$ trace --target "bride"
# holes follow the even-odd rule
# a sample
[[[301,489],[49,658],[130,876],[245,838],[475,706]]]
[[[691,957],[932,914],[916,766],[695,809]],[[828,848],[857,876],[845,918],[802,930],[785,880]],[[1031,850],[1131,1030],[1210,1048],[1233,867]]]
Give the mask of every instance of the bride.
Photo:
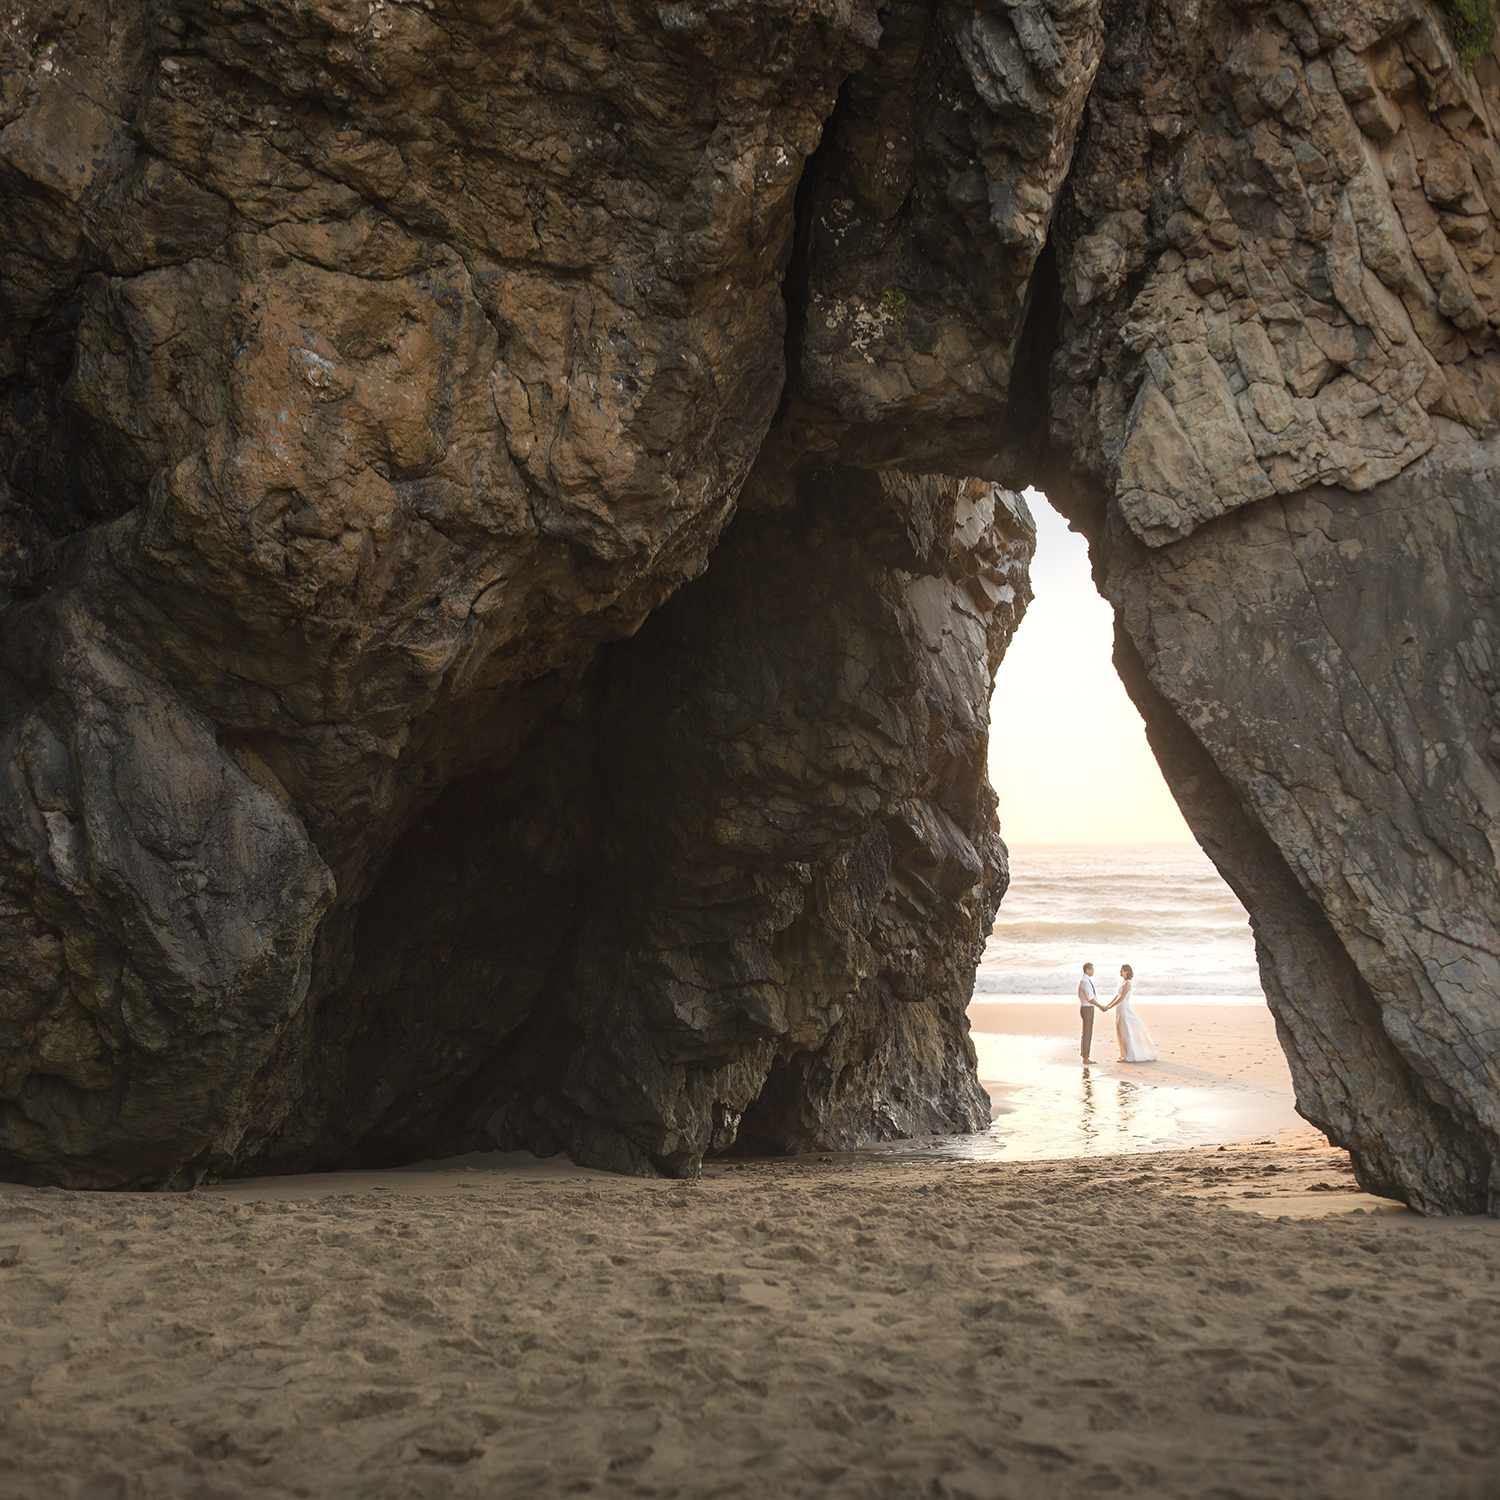
[[[1122,983],[1117,994],[1110,1003],[1102,1007],[1105,1011],[1117,1008],[1116,1027],[1121,1062],[1144,1062],[1157,1060],[1158,1054],[1154,1043],[1146,1027],[1134,1011],[1130,1001],[1134,969],[1127,963],[1120,968]]]

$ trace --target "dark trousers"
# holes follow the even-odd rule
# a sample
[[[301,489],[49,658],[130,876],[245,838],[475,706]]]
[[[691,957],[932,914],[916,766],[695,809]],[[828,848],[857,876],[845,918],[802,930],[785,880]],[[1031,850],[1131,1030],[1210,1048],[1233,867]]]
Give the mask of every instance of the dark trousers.
[[[1094,1023],[1095,1007],[1090,1005],[1080,1006],[1082,1033],[1080,1055],[1084,1058],[1089,1057]]]

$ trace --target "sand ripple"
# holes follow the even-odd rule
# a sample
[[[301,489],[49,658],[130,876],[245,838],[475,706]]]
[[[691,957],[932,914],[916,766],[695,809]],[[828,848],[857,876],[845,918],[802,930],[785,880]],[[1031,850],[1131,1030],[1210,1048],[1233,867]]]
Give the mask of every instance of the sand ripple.
[[[575,1494],[685,1496],[1258,1496],[1493,1497],[1500,1458],[1500,1224],[1379,1214],[1278,1221],[1230,1211],[1222,1197],[1287,1191],[1286,1163],[1247,1152],[1073,1163],[749,1164],[690,1185],[458,1172],[424,1192],[348,1190],[313,1201],[259,1201],[242,1193],[144,1196],[13,1190],[1,1197],[0,1310],[0,1495],[132,1500],[148,1496],[480,1497]],[[1293,1186],[1300,1201],[1350,1187],[1326,1153]]]

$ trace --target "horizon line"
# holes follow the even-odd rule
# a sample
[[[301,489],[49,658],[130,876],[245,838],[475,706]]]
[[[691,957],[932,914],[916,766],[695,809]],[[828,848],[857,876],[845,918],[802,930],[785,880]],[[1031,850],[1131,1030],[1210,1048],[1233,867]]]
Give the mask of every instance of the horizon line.
[[[1131,839],[1075,840],[1054,840],[1018,839],[1013,842],[1007,840],[1007,848],[1026,847],[1056,847],[1079,848],[1116,847],[1183,847],[1202,848],[1194,839],[1161,840]],[[1002,826],[1002,839],[1005,832]]]

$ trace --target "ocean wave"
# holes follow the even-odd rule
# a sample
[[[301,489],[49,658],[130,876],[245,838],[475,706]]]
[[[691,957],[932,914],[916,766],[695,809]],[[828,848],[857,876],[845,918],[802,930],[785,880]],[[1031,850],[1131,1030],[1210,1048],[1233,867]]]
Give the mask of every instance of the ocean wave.
[[[1215,996],[1265,999],[1256,976],[1218,975],[1210,979],[1194,976],[1157,975],[1150,986],[1138,980],[1132,989],[1132,998],[1142,1004],[1149,1003],[1154,994],[1165,996]],[[1033,975],[998,978],[981,975],[976,982],[973,999],[978,1002],[989,996],[1076,997],[1077,976]],[[1099,988],[1101,999],[1110,999],[1110,984],[1101,984]]]
[[[1156,901],[1164,900],[1223,901],[1233,907],[1239,907],[1239,901],[1216,875],[1213,880],[1172,880],[1159,876],[1148,876],[1127,880],[1114,876],[1096,880],[1021,880],[1013,870],[1010,888],[1006,893],[1001,907],[1063,900],[1073,904],[1127,897]]]
[[[1237,954],[1221,956],[1225,961],[1215,962],[1210,955],[1199,961],[1158,952],[1140,952],[1130,961],[1136,973],[1136,990],[1219,992],[1258,992],[1261,987],[1258,966]],[[1079,959],[1028,964],[990,960],[981,963],[976,974],[976,987],[997,992],[1021,993],[1074,990],[1079,982],[1084,954]],[[1120,955],[1095,955],[1095,981],[1102,992],[1116,984]]]
[[[1183,919],[1176,922],[1138,922],[1121,919],[1059,918],[1006,923],[997,920],[989,941],[1015,949],[1055,944],[1059,941],[1102,943],[1120,941],[1168,946],[1175,946],[1202,941],[1219,941],[1244,946],[1249,934],[1236,926]]]
[[[1132,906],[1149,905],[1175,905],[1185,901],[1195,904],[1211,903],[1242,912],[1243,908],[1221,882],[1175,882],[1158,879],[1144,878],[1136,882],[1109,881],[1072,883],[1030,882],[1018,890],[1014,880],[1002,902],[1002,907],[1062,905],[1073,909],[1095,905],[1123,902]]]
[[[1142,929],[1134,922],[1115,920],[1098,920],[1080,917],[1006,922],[998,917],[990,941],[1033,942],[1063,936],[1073,938],[1083,935],[1091,935],[1101,938],[1116,936],[1134,936]]]
[[[1181,1005],[1219,1006],[1240,1008],[1263,1007],[1268,1003],[1262,992],[1242,993],[1213,992],[1190,994],[1163,991],[1142,997],[1142,1007]],[[1044,993],[1019,992],[1003,994],[975,994],[969,1004],[978,1006],[1045,1005],[1076,1011],[1076,996],[1048,992]],[[1103,1017],[1100,1024],[1108,1023],[1109,1017]]]
[[[1160,944],[1121,946],[1098,944],[1067,949],[1017,953],[989,948],[977,968],[984,974],[1070,974],[1077,975],[1085,961],[1113,974],[1122,963],[1129,963],[1140,975],[1170,973],[1214,975],[1232,973],[1259,974],[1259,967],[1254,956],[1237,945],[1175,949]]]
[[[1012,850],[1012,881],[978,970],[975,999],[1053,995],[1063,1002],[1074,996],[1083,960],[1094,961],[1097,984],[1105,998],[1112,994],[1119,962],[1128,960],[1137,972],[1135,992],[1145,1004],[1156,994],[1263,1004],[1253,939],[1245,911],[1204,854],[1193,845],[1165,848]]]
[[[1135,904],[1118,902],[1094,908],[1092,915],[1102,920],[1132,921],[1139,924],[1154,923],[1173,925],[1211,921],[1218,925],[1236,928],[1248,926],[1248,917],[1238,904],[1214,904],[1200,900],[1184,903],[1159,904],[1159,892],[1157,904]],[[1044,909],[1038,912],[1026,912],[1020,919],[1050,918],[1053,914]],[[1006,916],[1003,906],[998,916],[1002,919]]]

